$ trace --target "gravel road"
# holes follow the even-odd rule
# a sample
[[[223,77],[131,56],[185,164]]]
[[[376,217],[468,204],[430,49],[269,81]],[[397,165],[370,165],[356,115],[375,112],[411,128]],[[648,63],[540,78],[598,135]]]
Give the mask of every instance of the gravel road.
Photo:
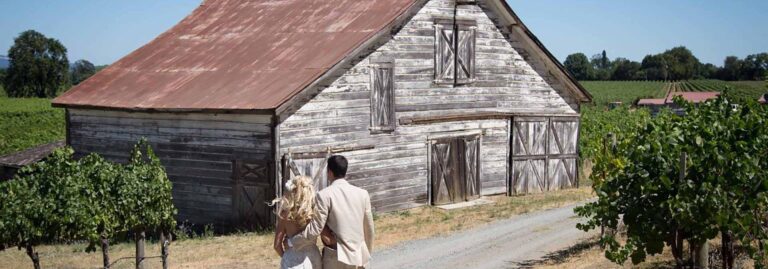
[[[391,248],[373,253],[372,269],[429,268],[469,268],[480,269],[503,268],[520,268],[522,262],[541,259],[550,253],[567,248],[584,240],[594,235],[585,233],[574,227],[581,220],[573,213],[573,209],[576,205],[522,215],[446,236],[408,242]]]

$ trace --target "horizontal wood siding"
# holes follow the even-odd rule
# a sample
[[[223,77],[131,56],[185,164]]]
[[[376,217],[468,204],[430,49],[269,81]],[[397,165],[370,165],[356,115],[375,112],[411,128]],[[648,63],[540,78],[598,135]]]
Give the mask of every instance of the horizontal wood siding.
[[[70,109],[70,144],[79,156],[91,153],[97,153],[111,160],[121,162],[127,161],[130,151],[140,138],[147,138],[163,164],[173,184],[173,193],[174,203],[179,210],[178,220],[201,224],[210,223],[226,226],[230,225],[233,217],[233,202],[232,161],[237,160],[258,160],[269,161],[273,160],[271,117],[255,115],[144,113],[113,112],[90,110]]]
[[[315,152],[338,147],[375,145],[376,148],[343,153],[350,161],[348,176],[350,182],[369,191],[376,211],[386,211],[408,208],[428,203],[428,140],[430,135],[467,131],[483,131],[480,156],[482,195],[505,193],[508,177],[509,119],[493,119],[441,122],[418,125],[398,125],[393,133],[373,134],[369,131],[371,83],[370,67],[379,59],[393,59],[395,74],[395,109],[397,118],[488,112],[539,114],[578,114],[578,104],[548,72],[542,63],[527,54],[522,43],[506,30],[500,30],[482,8],[476,5],[460,5],[458,13],[459,18],[475,20],[478,26],[476,44],[476,82],[458,87],[434,84],[435,44],[434,22],[436,17],[453,17],[454,0],[434,0],[429,2],[391,39],[349,70],[318,95],[281,123],[279,137],[280,156],[289,152]]]

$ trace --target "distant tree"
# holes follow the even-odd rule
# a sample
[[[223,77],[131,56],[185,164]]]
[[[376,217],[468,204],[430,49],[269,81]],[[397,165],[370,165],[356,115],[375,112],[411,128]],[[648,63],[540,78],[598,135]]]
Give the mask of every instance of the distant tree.
[[[755,54],[747,56],[742,62],[742,65],[740,69],[739,79],[744,80],[761,80],[765,78],[766,74],[766,70],[768,70],[768,53],[763,53],[759,54]]]
[[[110,65],[98,65],[100,66],[96,66],[96,72],[98,72],[104,69]]]
[[[72,69],[71,80],[74,85],[76,85],[85,80],[96,73],[96,67],[90,62],[86,60],[79,60],[75,62],[75,63]]]
[[[742,70],[743,61],[735,56],[729,56],[724,60],[724,64],[718,75],[719,79],[731,81],[738,80],[740,76],[741,68]]]
[[[642,60],[641,69],[645,72],[647,80],[667,80],[669,75],[668,72],[668,65],[666,60],[663,55],[658,54],[656,55],[648,55]]]
[[[683,46],[679,46],[669,50],[663,53],[666,60],[669,65],[669,78],[673,80],[685,80],[692,79],[697,71],[697,67],[701,65],[700,61],[696,58],[690,50]]]
[[[699,67],[698,72],[698,76],[697,74],[696,78],[703,79],[712,79],[717,78],[717,76],[719,69],[718,67],[710,63],[706,63],[708,64],[703,64]]]
[[[591,59],[591,63],[594,69],[594,73],[593,80],[610,80],[612,73],[611,66],[612,68],[610,57],[609,59],[605,50],[599,54],[593,55]]]
[[[9,51],[10,64],[5,80],[6,93],[11,97],[53,97],[62,89],[69,86],[69,63],[66,55],[67,50],[58,40],[46,37],[42,34],[33,30],[23,32],[14,40],[14,44]]]
[[[613,80],[630,80],[637,79],[638,73],[641,69],[641,64],[637,62],[634,62],[624,58],[618,58],[613,61],[612,73],[611,78]]]
[[[564,63],[566,69],[578,80],[590,80],[593,76],[594,70],[586,55],[582,53],[576,53],[568,56]]]

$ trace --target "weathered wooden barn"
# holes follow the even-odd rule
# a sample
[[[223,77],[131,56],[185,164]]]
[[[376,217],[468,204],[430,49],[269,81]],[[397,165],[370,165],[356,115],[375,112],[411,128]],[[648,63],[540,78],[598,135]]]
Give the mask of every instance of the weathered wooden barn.
[[[282,179],[294,174],[312,175],[321,189],[325,184],[324,159],[332,153],[343,154],[350,160],[349,181],[369,191],[376,211],[388,211],[426,205],[457,203],[492,194],[519,194],[568,188],[578,185],[577,165],[580,104],[592,98],[562,67],[503,0],[306,0],[256,1],[208,0],[176,26],[53,101],[55,106],[67,108],[67,142],[80,154],[96,152],[115,160],[125,160],[132,145],[143,136],[150,140],[173,182],[173,194],[181,220],[222,225],[268,225],[270,214],[265,202],[280,195]]]

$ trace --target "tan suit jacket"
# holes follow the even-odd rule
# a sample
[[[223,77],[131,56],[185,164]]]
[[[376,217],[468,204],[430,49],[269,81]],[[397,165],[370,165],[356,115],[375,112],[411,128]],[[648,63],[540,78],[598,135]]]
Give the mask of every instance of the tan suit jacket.
[[[334,232],[337,241],[336,254],[338,262],[348,265],[366,267],[369,263],[373,246],[374,228],[370,197],[367,191],[349,184],[345,179],[336,179],[332,184],[318,193],[317,198],[317,215],[307,226],[303,232],[295,236],[290,240],[308,240],[314,243],[326,225]]]

